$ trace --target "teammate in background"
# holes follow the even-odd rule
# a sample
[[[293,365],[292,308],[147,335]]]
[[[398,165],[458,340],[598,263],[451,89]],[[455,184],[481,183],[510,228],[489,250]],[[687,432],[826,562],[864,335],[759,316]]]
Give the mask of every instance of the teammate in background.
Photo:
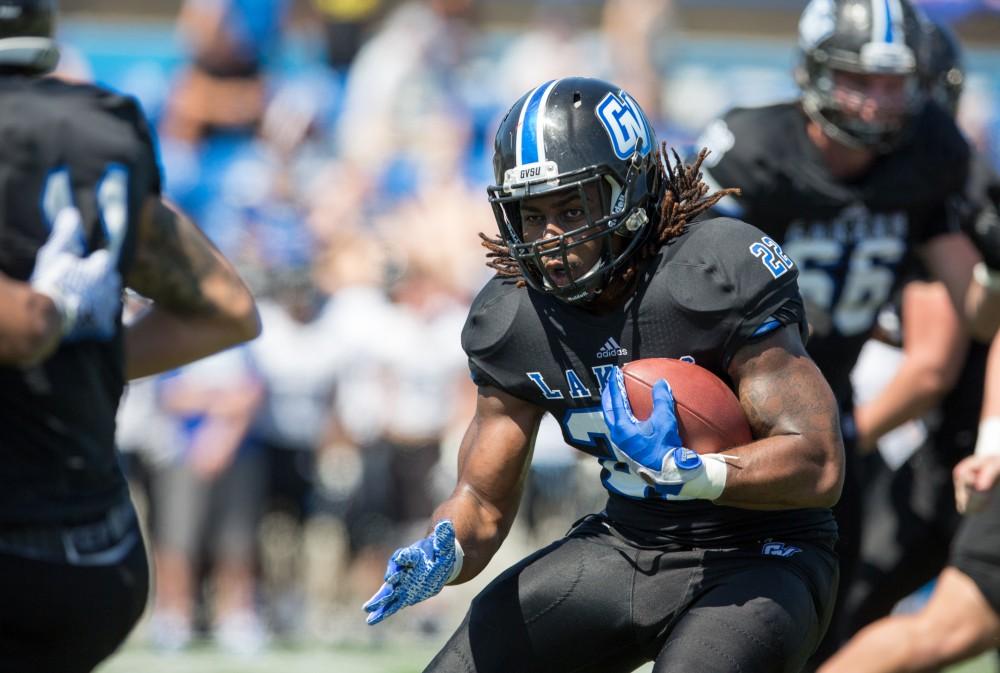
[[[969,148],[948,112],[930,101],[919,81],[918,59],[924,51],[923,19],[908,0],[811,0],[798,24],[801,62],[795,73],[803,94],[797,101],[753,109],[734,109],[709,126],[701,143],[713,151],[705,168],[705,181],[714,188],[740,188],[740,195],[727,196],[716,205],[716,213],[740,217],[764,230],[800,268],[800,285],[812,331],[808,349],[836,395],[843,418],[847,465],[843,496],[835,511],[840,529],[841,597],[852,580],[861,539],[861,501],[849,374],[881,308],[888,299],[908,259],[918,253],[932,276],[943,282],[973,336],[989,341],[1000,317],[1000,221],[967,230],[974,240],[957,229],[963,210],[952,205],[961,201],[968,173]],[[843,639],[832,627],[824,651]]]
[[[861,561],[853,586],[847,588],[843,613],[842,635],[849,637],[874,620],[888,615],[896,603],[938,575],[948,561],[948,548],[961,520],[952,505],[955,495],[951,473],[957,463],[974,451],[979,420],[989,345],[970,340],[942,283],[925,281],[926,273],[919,269],[901,292],[900,312],[903,356],[900,368],[878,396],[854,410],[860,450],[872,450],[881,436],[908,420],[924,417],[929,436],[913,456],[896,470],[889,469],[877,456],[865,460],[865,525],[862,538]],[[921,84],[933,99],[955,116],[965,80],[959,44],[946,27],[927,22],[927,57],[922,60]],[[974,158],[970,187],[980,192],[996,177],[980,156]],[[985,193],[970,193],[970,206],[981,210],[993,207]]]
[[[659,154],[646,116],[631,96],[613,84],[581,77],[545,82],[520,98],[507,113],[495,137],[495,184],[489,191],[501,238],[483,237],[495,275],[474,301],[462,337],[478,392],[477,409],[460,448],[458,482],[451,496],[434,511],[431,535],[391,556],[384,585],[365,606],[371,625],[436,593],[448,582],[465,582],[481,572],[507,536],[518,506],[538,424],[546,410],[560,421],[566,442],[598,459],[609,496],[605,511],[582,518],[565,537],[509,568],[475,598],[464,621],[426,671],[630,671],[654,659],[656,672],[730,672],[736,660],[743,671],[799,671],[825,631],[837,578],[832,507],[841,489],[843,452],[834,398],[801,343],[805,325],[795,266],[771,239],[743,222],[724,218],[689,224],[726,193],[709,197],[698,175],[700,160],[686,167]],[[681,447],[669,385],[657,383],[654,416],[641,424],[625,413],[619,363],[650,357],[685,358],[711,370],[735,389],[757,439],[724,455],[697,455]]]
[[[115,414],[126,379],[169,369],[256,336],[259,329],[254,301],[235,272],[192,223],[165,206],[160,198],[160,176],[150,134],[136,101],[99,88],[40,77],[56,65],[59,51],[51,38],[55,11],[53,0],[0,0],[0,197],[0,435],[0,671],[64,672],[91,671],[122,642],[144,609],[149,572],[144,547],[115,450]],[[150,310],[126,329],[120,321],[122,283],[154,301]]]
[[[956,506],[966,515],[952,548],[949,563],[939,577],[928,604],[917,613],[885,618],[865,628],[841,650],[819,669],[819,673],[886,673],[936,670],[1000,646],[1000,496],[997,485],[1000,480],[1000,338],[995,338],[990,351],[983,413],[975,453],[958,464],[954,471]]]

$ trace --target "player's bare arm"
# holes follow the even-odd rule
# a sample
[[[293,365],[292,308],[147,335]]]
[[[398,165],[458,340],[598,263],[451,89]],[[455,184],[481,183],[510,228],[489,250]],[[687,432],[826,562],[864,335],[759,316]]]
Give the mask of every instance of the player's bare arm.
[[[806,353],[796,329],[787,327],[758,342],[746,346],[737,352],[728,370],[756,441],[727,452],[739,456],[739,461],[730,464],[725,490],[716,503],[754,509],[776,509],[832,506],[839,498],[843,480],[844,449],[840,431],[838,410],[831,390],[816,366]]]
[[[866,451],[873,449],[880,438],[891,430],[931,410],[954,386],[968,351],[968,336],[944,286],[938,282],[912,281],[903,291],[902,321],[904,358],[899,369],[885,388],[876,398],[856,408],[854,416],[859,447]]]
[[[966,235],[960,232],[933,237],[922,249],[924,260],[934,276],[945,284],[955,306],[964,318],[970,335],[979,340],[988,342],[1000,327],[1000,288],[988,289],[978,280],[974,280],[974,270],[978,264],[982,265],[982,258]]]
[[[42,360],[57,347],[61,334],[61,318],[51,298],[32,289],[28,283],[17,281],[0,272],[0,365],[28,366]]]
[[[177,367],[257,336],[260,324],[253,298],[233,267],[210,242],[194,223],[156,198],[149,198],[146,204],[139,228],[135,263],[126,280],[128,286],[154,301],[153,307],[129,327],[126,333],[126,366],[129,379],[145,376]]]
[[[516,514],[528,468],[535,434],[544,411],[539,407],[490,387],[479,387],[475,414],[464,436],[459,453],[459,472],[456,486],[450,497],[435,510],[431,521],[451,520],[465,555],[461,572],[454,582],[459,583],[471,579],[484,569],[507,535]]]

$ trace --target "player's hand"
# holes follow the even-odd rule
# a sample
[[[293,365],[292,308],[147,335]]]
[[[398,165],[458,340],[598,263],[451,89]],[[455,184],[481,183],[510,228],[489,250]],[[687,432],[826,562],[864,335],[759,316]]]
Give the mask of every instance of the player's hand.
[[[64,341],[88,338],[107,340],[113,336],[121,308],[122,281],[114,259],[107,250],[99,250],[85,257],[82,227],[79,211],[74,208],[65,208],[57,216],[48,240],[38,251],[30,283],[34,290],[51,297],[62,317],[62,329]]]
[[[988,501],[1000,480],[1000,455],[972,455],[959,462],[953,470],[953,479],[955,488],[956,506],[960,513],[973,513],[982,509]]]
[[[450,520],[443,520],[437,523],[431,535],[409,546],[397,550],[390,558],[385,576],[385,583],[362,608],[369,613],[366,621],[370,625],[376,624],[402,609],[436,595],[451,578],[456,562],[456,547],[454,526]]]
[[[703,456],[683,446],[678,427],[675,404],[671,388],[665,379],[657,380],[652,391],[653,407],[649,418],[641,422],[633,415],[625,390],[624,378],[621,368],[615,367],[602,394],[602,412],[616,456],[667,499],[718,498],[724,488],[727,469],[725,458],[720,455]]]
[[[1000,211],[1000,188],[990,189],[989,200],[976,216],[967,232],[980,253],[986,266],[995,271],[1000,271]]]

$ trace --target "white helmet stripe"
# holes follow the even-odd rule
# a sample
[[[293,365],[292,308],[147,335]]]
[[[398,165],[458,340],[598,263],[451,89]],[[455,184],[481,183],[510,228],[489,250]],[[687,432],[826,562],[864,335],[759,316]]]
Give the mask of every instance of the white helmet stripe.
[[[543,132],[545,105],[548,95],[558,80],[552,80],[537,87],[527,96],[520,112],[517,130],[516,145],[516,161],[517,165],[529,164],[541,161],[544,156]]]
[[[546,156],[544,142],[544,122],[548,97],[554,89],[560,80],[557,79],[549,84],[544,91],[538,110],[535,126],[536,132],[537,156],[536,161],[541,162],[546,161]]]
[[[904,12],[900,0],[888,0],[889,4],[889,12],[891,20],[892,29],[892,43],[905,44],[905,31]]]

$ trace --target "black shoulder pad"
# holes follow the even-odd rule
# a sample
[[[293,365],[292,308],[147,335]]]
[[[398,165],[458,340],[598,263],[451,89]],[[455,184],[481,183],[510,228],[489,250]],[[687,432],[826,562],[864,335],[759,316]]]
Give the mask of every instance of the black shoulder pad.
[[[727,197],[718,203],[713,210],[718,215],[733,217],[746,217],[754,208],[754,204],[770,199],[781,183],[782,158],[789,149],[790,130],[801,115],[792,105],[784,104],[760,108],[734,108],[708,126],[697,143],[709,149],[710,153],[703,165],[703,176],[712,191],[724,188],[738,188],[743,192],[737,197]]]
[[[473,302],[461,336],[462,347],[469,357],[487,357],[502,344],[513,326],[517,315],[523,289],[517,287],[515,280],[501,278],[496,276],[485,285]]]

